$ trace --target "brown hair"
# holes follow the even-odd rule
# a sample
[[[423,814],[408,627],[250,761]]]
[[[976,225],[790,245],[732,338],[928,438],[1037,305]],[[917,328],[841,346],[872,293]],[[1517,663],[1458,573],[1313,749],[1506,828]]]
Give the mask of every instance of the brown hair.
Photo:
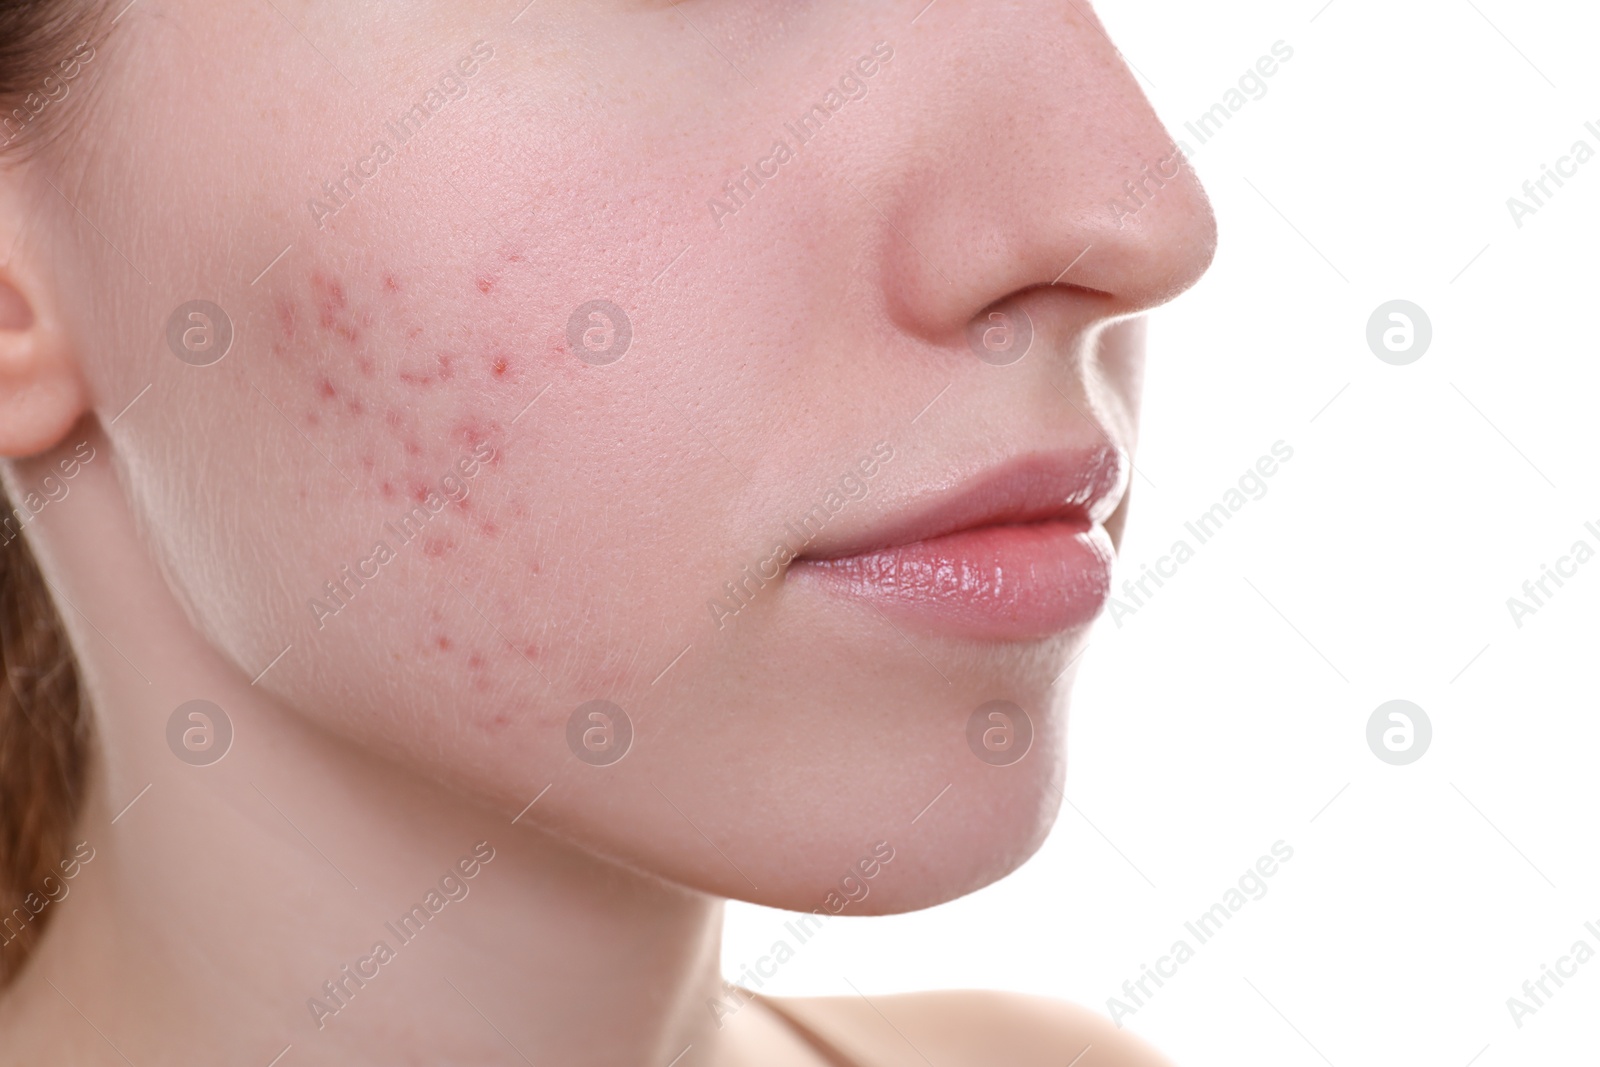
[[[0,491],[0,987],[17,975],[55,908],[34,913],[25,903],[42,895],[44,880],[66,858],[83,791],[89,739],[75,659],[44,579],[18,527],[28,520],[27,510],[15,508]],[[47,142],[57,129],[58,104],[70,91],[61,89],[74,50],[85,45],[106,5],[98,0],[0,0],[0,167],[13,164]]]

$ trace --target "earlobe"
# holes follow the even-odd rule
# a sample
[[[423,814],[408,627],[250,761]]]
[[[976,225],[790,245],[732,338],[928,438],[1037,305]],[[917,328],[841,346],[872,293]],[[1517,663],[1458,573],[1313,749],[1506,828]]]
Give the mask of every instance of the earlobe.
[[[63,330],[28,281],[9,267],[0,267],[0,457],[21,458],[41,453],[57,444],[87,410],[87,391],[77,355]]]

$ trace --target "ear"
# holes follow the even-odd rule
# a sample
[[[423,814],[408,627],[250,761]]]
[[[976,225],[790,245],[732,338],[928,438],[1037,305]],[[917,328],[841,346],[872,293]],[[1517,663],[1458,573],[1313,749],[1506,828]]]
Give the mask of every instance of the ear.
[[[76,351],[56,315],[52,294],[25,257],[26,241],[18,241],[11,259],[0,267],[0,456],[16,459],[39,454],[57,445],[88,409],[88,391]]]

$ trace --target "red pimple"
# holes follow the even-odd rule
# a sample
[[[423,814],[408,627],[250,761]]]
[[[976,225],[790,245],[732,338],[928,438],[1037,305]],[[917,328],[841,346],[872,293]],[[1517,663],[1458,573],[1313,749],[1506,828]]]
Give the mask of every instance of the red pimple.
[[[468,659],[468,664],[471,669],[481,669],[485,664],[483,657],[477,653],[472,653]]]
[[[497,536],[501,529],[492,521],[487,520],[480,524],[479,529],[481,533],[487,536]]]
[[[491,365],[492,373],[498,377],[503,377],[507,371],[509,366],[508,362],[505,357],[501,356],[495,358]]]
[[[452,647],[452,643],[448,637],[442,635],[436,638],[436,646],[442,651],[447,651]]]
[[[491,292],[494,287],[494,281],[487,277],[479,277],[477,280],[477,286],[481,292],[487,294]]]
[[[423,548],[424,554],[430,558],[435,559],[441,558],[456,547],[454,542],[447,539],[429,539],[424,541]]]
[[[393,275],[386,273],[383,280],[384,288],[391,293],[396,293],[400,291],[400,285]]]
[[[394,499],[397,495],[396,491],[391,483],[386,481],[381,486],[380,491],[382,496],[386,499]]]
[[[413,440],[409,440],[405,442],[404,448],[407,454],[413,456],[419,456],[423,453],[419,444]]]
[[[337,392],[331,380],[326,376],[322,376],[318,378],[316,386],[318,394],[325,399],[332,399],[337,396]]]
[[[364,404],[358,399],[353,399],[347,402],[347,409],[350,414],[354,416],[361,416],[364,412]]]
[[[537,646],[530,644],[523,649],[523,653],[529,660],[538,658],[539,654],[539,650]]]

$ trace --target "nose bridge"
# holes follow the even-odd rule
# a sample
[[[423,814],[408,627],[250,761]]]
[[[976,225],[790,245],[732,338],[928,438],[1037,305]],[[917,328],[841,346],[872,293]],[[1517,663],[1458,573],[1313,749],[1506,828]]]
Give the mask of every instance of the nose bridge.
[[[1083,4],[1040,3],[954,5],[929,11],[921,48],[907,50],[896,107],[880,116],[900,150],[884,159],[884,198],[883,285],[891,315],[903,329],[930,338],[946,338],[994,303],[1033,287],[1060,284],[1096,291],[1096,318],[1147,310],[1189,287],[1211,262],[1216,226],[1204,193],[1139,89],[1133,75]]]

